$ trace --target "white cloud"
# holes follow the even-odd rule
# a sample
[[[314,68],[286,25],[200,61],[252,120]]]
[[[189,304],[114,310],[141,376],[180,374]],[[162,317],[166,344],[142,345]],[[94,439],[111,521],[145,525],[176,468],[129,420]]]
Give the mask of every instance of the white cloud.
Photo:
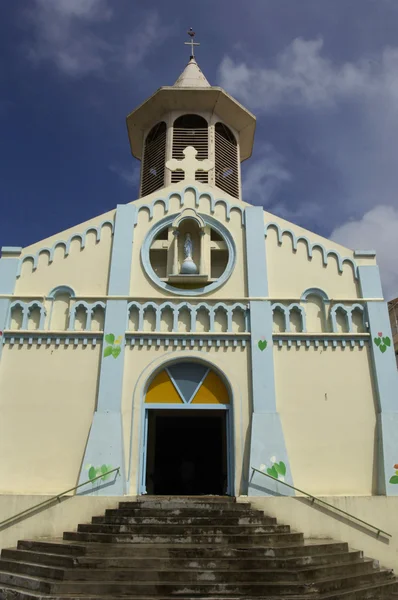
[[[134,164],[131,169],[126,169],[118,165],[113,164],[109,166],[110,171],[114,173],[123,181],[130,187],[138,188],[140,177],[140,166]]]
[[[277,153],[271,144],[263,144],[256,147],[256,157],[251,160],[247,165],[244,172],[242,181],[243,197],[249,199],[248,201],[257,203],[265,206],[269,206],[274,195],[280,188],[282,184],[291,180],[291,173],[286,169],[283,157]]]
[[[361,219],[345,223],[334,230],[330,237],[336,242],[354,249],[374,249],[377,253],[377,259],[381,272],[384,295],[389,300],[398,296],[398,271],[397,267],[398,249],[398,209],[388,206],[380,205],[367,212]]]
[[[386,49],[381,59],[381,63],[363,60],[356,64],[348,62],[338,66],[321,54],[323,47],[323,39],[307,40],[297,38],[281,53],[276,58],[276,67],[249,66],[243,62],[237,62],[226,56],[221,63],[219,73],[221,85],[240,98],[255,110],[264,112],[280,109],[281,105],[289,105],[310,108],[332,108],[340,99],[356,97],[361,98],[365,94],[379,94],[380,86],[389,88],[396,98],[398,94],[398,87],[395,78],[391,79],[391,73],[396,71],[398,60],[398,49]]]
[[[31,28],[32,37],[28,47],[28,56],[36,65],[46,61],[53,64],[63,73],[72,77],[79,77],[91,74],[105,76],[135,65],[142,61],[151,49],[162,42],[170,31],[161,24],[157,11],[146,12],[136,19],[134,27],[130,27],[130,23],[115,24],[117,15],[111,8],[109,0],[34,0],[34,9],[26,12]]]

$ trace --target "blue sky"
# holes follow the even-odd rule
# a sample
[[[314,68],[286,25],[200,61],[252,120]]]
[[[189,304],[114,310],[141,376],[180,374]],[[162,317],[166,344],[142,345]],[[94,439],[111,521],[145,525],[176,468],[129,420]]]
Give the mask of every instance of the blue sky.
[[[1,130],[0,161],[0,193],[2,212],[1,245],[27,245],[138,197],[138,165],[130,155],[125,123],[126,115],[160,86],[173,84],[187,62],[186,29],[192,25],[202,46],[197,51],[198,62],[210,83],[222,86],[258,116],[254,154],[243,166],[244,199],[351,248],[376,248],[387,299],[398,295],[398,0],[203,0],[194,3],[181,0],[135,2],[131,0],[21,0],[3,4],[0,26],[0,110]]]

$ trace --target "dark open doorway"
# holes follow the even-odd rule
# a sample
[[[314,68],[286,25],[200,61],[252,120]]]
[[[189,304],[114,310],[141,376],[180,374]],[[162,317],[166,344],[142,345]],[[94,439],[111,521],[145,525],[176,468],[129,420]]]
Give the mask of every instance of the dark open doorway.
[[[148,410],[148,419],[146,487],[147,494],[162,495],[223,495],[227,493],[228,481],[227,454],[227,410]]]

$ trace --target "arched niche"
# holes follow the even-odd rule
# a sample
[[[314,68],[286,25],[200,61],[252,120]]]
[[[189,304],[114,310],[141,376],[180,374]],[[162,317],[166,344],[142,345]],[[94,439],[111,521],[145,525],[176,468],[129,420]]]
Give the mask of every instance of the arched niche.
[[[60,286],[55,288],[50,292],[49,297],[52,301],[51,315],[50,320],[50,329],[62,331],[67,330],[69,325],[69,320],[71,299],[75,297],[74,290],[68,286]]]
[[[166,123],[162,121],[156,124],[149,132],[145,140],[141,176],[141,191],[140,195],[144,196],[148,195],[164,186],[165,165],[166,155],[166,140],[167,130]]]

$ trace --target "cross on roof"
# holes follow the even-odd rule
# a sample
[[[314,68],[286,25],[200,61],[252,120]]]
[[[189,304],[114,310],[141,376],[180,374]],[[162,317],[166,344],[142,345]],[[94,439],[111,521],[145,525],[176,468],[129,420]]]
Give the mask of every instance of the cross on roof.
[[[183,150],[184,158],[183,160],[171,159],[166,162],[166,168],[171,171],[180,170],[184,171],[184,180],[188,180],[195,181],[195,175],[196,171],[203,171],[207,172],[214,168],[214,162],[207,159],[200,161],[196,159],[197,151],[193,146],[188,146]]]
[[[194,46],[198,46],[201,44],[196,42],[194,42],[194,39],[195,33],[191,27],[187,32],[191,39],[189,42],[184,42],[185,45],[190,45],[191,47],[191,53],[190,57],[191,59],[194,58]]]

